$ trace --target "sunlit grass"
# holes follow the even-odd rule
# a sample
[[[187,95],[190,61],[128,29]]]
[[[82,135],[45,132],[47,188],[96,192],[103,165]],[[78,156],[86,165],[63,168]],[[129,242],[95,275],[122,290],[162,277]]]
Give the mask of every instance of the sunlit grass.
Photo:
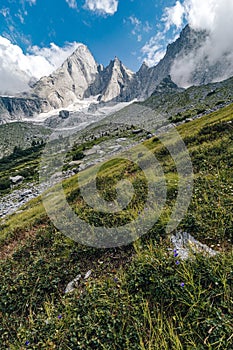
[[[187,213],[179,227],[220,252],[215,257],[209,258],[197,254],[187,261],[182,261],[179,256],[175,257],[165,230],[172,208],[175,203],[179,178],[173,160],[158,140],[149,140],[144,143],[159,160],[164,170],[167,187],[167,200],[160,219],[146,235],[129,246],[115,249],[97,249],[86,247],[72,241],[56,230],[47,218],[40,198],[35,199],[23,207],[21,212],[10,216],[5,222],[1,220],[1,245],[7,244],[25,230],[32,230],[33,234],[17,245],[9,258],[5,258],[1,263],[2,288],[0,293],[1,329],[2,336],[0,340],[1,349],[46,349],[167,350],[205,349],[231,350],[233,346],[233,325],[232,321],[233,307],[233,260],[232,243],[233,239],[232,164],[232,124],[226,124],[232,120],[233,107],[230,106],[218,112],[178,127],[179,132],[185,140],[192,159],[194,171],[194,189],[191,203]],[[145,179],[139,169],[128,162],[112,160],[102,166],[98,175],[99,189],[106,200],[115,200],[114,186],[120,179],[125,178],[135,185],[138,196],[135,206],[131,206],[127,220],[136,219],[139,210],[143,210],[143,199]],[[95,179],[95,167],[85,169],[83,179],[78,183],[78,175],[63,181],[63,189],[72,208],[87,220],[100,219],[93,210],[86,206],[80,194],[79,187]],[[82,279],[77,289],[72,294],[64,295],[66,284],[80,273],[84,276],[90,268],[93,274],[86,280]],[[121,212],[118,218],[118,222],[126,219]]]

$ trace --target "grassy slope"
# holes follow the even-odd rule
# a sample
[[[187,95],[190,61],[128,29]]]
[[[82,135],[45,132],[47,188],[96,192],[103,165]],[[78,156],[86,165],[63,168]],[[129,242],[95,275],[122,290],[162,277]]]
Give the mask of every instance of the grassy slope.
[[[232,88],[233,79],[231,78],[221,82],[198,86],[193,86],[187,89],[182,92],[172,93],[173,94],[166,93],[153,95],[141,104],[150,107],[158,112],[165,113],[170,117],[172,121],[177,122],[197,115],[204,112],[208,112],[209,110],[218,106],[231,103],[233,99]]]
[[[85,247],[73,242],[58,232],[47,219],[41,201],[37,199],[26,205],[24,211],[11,217],[2,223],[1,246],[5,255],[1,264],[2,285],[1,292],[1,348],[24,349],[26,340],[30,342],[29,349],[212,349],[233,349],[233,328],[232,324],[233,300],[232,290],[233,276],[232,242],[233,238],[232,223],[232,123],[233,105],[212,114],[178,127],[180,133],[189,149],[193,163],[195,175],[193,198],[187,214],[179,226],[202,241],[220,250],[221,254],[211,259],[198,256],[194,261],[175,263],[175,258],[166,250],[169,243],[164,230],[168,215],[176,196],[177,184],[177,176],[173,162],[161,144],[155,140],[149,140],[145,143],[155,154],[163,166],[168,186],[168,194],[166,206],[160,219],[148,234],[131,246],[115,249],[96,249]],[[141,175],[128,164],[112,162],[100,172],[99,181],[109,186],[102,192],[111,199],[112,183],[123,174],[132,182],[141,180]],[[82,211],[91,217],[92,212],[84,204],[79,196],[75,177],[64,182],[65,191],[71,204],[78,212]],[[94,271],[87,282],[82,282],[80,286],[73,294],[64,296],[64,289],[67,283],[80,273],[85,274],[89,268]],[[137,204],[132,209],[134,216]],[[88,174],[94,170],[88,169]]]

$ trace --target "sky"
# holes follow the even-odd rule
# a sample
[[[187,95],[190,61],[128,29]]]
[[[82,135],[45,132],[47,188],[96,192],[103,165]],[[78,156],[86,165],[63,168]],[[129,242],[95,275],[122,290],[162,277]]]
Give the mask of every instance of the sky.
[[[106,65],[116,56],[129,68],[134,71],[138,70],[143,61],[152,66],[158,63],[160,59],[164,56],[167,44],[175,40],[184,26],[188,23],[195,29],[206,29],[214,31],[220,24],[220,20],[227,24],[228,34],[232,36],[232,29],[233,17],[232,0],[97,0],[0,0],[0,92],[17,92],[25,89],[25,82],[30,78],[39,78],[50,73],[60,66],[65,59],[73,52],[79,43],[86,44],[98,63]],[[221,43],[223,38],[214,36]],[[222,28],[222,35],[226,34]]]

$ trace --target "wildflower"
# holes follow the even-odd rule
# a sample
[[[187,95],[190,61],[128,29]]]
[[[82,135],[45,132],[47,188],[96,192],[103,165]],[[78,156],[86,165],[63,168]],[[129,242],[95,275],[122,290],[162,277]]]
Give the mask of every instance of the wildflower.
[[[118,282],[118,278],[115,277],[114,280],[115,284],[116,283]]]
[[[185,285],[185,283],[183,282],[179,285],[182,287],[186,286]]]
[[[58,319],[61,319],[62,317],[62,315],[58,315]]]
[[[181,263],[178,261],[176,261],[176,265],[179,265]]]
[[[27,346],[31,343],[27,340],[26,342],[25,342],[26,347]]]
[[[178,255],[177,251],[175,254],[174,252],[174,257],[177,257]]]

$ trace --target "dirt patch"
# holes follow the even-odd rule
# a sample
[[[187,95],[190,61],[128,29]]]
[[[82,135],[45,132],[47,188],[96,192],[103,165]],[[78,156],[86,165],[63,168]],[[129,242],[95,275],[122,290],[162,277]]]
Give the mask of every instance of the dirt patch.
[[[29,229],[20,230],[14,233],[14,237],[10,238],[7,242],[0,247],[0,260],[5,260],[8,258],[12,257],[13,253],[15,252],[17,248],[24,246],[28,239],[34,237],[38,231],[39,230],[47,227],[47,225],[46,224],[42,224],[37,226]]]

